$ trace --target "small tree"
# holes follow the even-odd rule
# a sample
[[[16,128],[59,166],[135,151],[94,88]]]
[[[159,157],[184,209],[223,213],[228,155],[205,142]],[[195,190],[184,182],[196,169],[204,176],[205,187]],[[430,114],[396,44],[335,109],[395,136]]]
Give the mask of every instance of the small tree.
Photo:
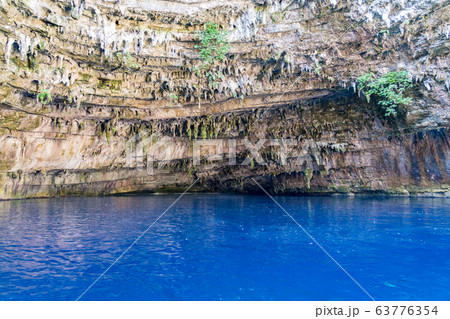
[[[402,96],[406,89],[412,87],[412,82],[408,75],[408,71],[403,71],[399,72],[396,71],[390,72],[378,79],[373,73],[368,73],[358,78],[358,88],[365,96],[369,102],[372,95],[376,95],[379,99],[378,104],[384,108],[385,112],[385,116],[396,116],[399,104],[407,105],[411,103],[413,99]]]
[[[225,59],[226,55],[230,49],[230,45],[228,39],[229,31],[221,30],[218,25],[212,22],[208,22],[205,26],[205,30],[199,33],[200,44],[194,46],[200,50],[201,65],[194,69],[197,75],[200,79],[198,88],[199,92],[198,91],[199,106],[200,108],[201,91],[201,87],[200,83],[203,78],[203,73],[206,72],[206,78],[210,87],[216,89],[223,76],[220,70],[217,70],[217,62],[221,62]]]

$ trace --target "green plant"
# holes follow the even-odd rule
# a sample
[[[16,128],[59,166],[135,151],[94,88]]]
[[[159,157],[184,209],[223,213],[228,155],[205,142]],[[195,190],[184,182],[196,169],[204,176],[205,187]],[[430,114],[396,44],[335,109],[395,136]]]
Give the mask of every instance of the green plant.
[[[52,102],[52,97],[50,91],[46,89],[42,89],[40,93],[39,93],[37,97],[40,101],[44,105]]]
[[[121,80],[105,79],[100,78],[98,79],[99,81],[97,87],[101,89],[108,89],[112,91],[119,91],[121,90],[122,82]]]
[[[208,71],[206,75],[208,79],[210,87],[214,89],[216,89],[218,86],[219,82],[223,79],[223,75],[221,72],[217,71]]]
[[[123,68],[131,70],[136,70],[140,68],[140,66],[134,59],[129,52],[116,52],[115,55],[117,59]]]
[[[395,116],[397,113],[399,105],[407,105],[413,102],[411,98],[404,97],[404,93],[406,89],[412,87],[412,81],[409,77],[407,71],[392,71],[378,78],[372,73],[368,73],[358,78],[358,88],[365,96],[369,102],[372,95],[376,95],[379,99],[378,104],[384,108],[385,112],[385,116]]]
[[[200,44],[194,47],[200,50],[200,57],[202,61],[201,69],[206,69],[215,64],[216,61],[223,61],[227,53],[231,49],[227,39],[228,35],[228,31],[220,30],[218,25],[212,22],[208,22],[205,26],[205,30],[200,33]]]
[[[44,51],[45,49],[45,41],[41,40],[36,46],[36,49],[39,51]]]
[[[173,106],[172,102],[177,101],[178,101],[179,97],[178,95],[172,92],[169,95],[169,97],[171,101],[169,106],[171,107]]]
[[[230,45],[228,39],[229,31],[221,30],[218,25],[212,22],[208,22],[205,26],[205,30],[201,31],[199,35],[200,43],[194,46],[199,52],[201,63],[199,66],[194,68],[195,73],[201,80],[203,71],[206,71],[206,78],[210,87],[214,89],[217,88],[219,81],[223,80],[223,75],[216,67],[217,62],[221,62],[225,59],[226,55],[230,49]],[[200,107],[200,102],[201,90],[199,85],[198,93],[199,105]]]
[[[320,76],[321,74],[320,69],[321,71],[321,67],[319,61],[316,59],[314,60],[315,64],[314,70],[317,75]]]

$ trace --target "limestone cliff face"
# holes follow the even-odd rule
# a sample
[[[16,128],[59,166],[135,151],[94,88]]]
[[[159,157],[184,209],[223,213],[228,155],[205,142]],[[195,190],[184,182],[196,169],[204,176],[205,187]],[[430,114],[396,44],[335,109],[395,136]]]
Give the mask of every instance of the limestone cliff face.
[[[370,193],[408,195],[450,196],[450,40],[450,7],[448,1],[430,0],[333,0],[311,1],[305,0],[169,1],[0,0],[0,91],[0,199],[78,195],[91,195],[138,191],[182,191],[199,177],[192,190],[229,191],[258,191],[252,177],[273,193]],[[382,75],[392,70],[408,70],[415,85],[407,94],[413,98],[413,103],[402,108],[396,118],[385,118],[375,103],[358,96],[356,78],[370,71]],[[199,63],[199,53],[195,46],[199,32],[209,20],[230,31],[231,49],[224,62],[216,66],[224,75],[223,81],[214,89],[203,84],[193,70]],[[47,89],[53,101],[44,104],[37,96]],[[205,144],[198,163],[192,158],[200,142]]]

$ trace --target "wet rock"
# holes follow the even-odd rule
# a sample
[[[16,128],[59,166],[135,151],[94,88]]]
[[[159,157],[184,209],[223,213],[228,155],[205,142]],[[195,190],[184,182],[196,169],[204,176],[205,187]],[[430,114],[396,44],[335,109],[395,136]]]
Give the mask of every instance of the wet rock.
[[[418,1],[269,1],[265,0],[213,1],[175,1],[95,2],[79,0],[62,3],[48,0],[32,1],[0,1],[0,41],[5,44],[0,50],[0,199],[76,195],[93,195],[135,191],[150,191],[179,189],[189,185],[197,176],[202,178],[195,190],[256,191],[250,177],[256,178],[273,193],[316,193],[448,196],[450,167],[449,144],[450,112],[448,46],[450,12],[444,2],[435,0]],[[393,70],[408,70],[415,86],[405,94],[413,98],[411,105],[402,107],[397,118],[386,118],[375,102],[367,103],[363,97],[358,97],[356,78],[370,71],[380,75]],[[199,64],[199,54],[194,45],[203,26],[209,20],[230,31],[231,49],[225,60],[215,66],[225,75],[223,81],[215,88],[202,85],[194,70]],[[261,165],[258,157],[247,149],[246,138],[255,146],[259,139],[295,141],[294,145],[265,145],[259,150],[266,165]],[[208,155],[200,159],[201,166],[195,166],[193,160],[194,142],[201,140]],[[234,152],[207,143],[222,140],[236,144],[235,161],[249,165],[230,165]],[[38,96],[47,91],[52,95],[46,104]],[[148,155],[151,147],[158,147],[153,161]]]

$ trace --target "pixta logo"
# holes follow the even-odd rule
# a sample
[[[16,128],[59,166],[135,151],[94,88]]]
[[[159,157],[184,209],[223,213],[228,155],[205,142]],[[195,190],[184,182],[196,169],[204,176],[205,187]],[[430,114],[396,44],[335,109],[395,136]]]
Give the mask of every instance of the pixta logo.
[[[122,166],[140,170],[145,170],[148,175],[153,175],[156,169],[174,161],[181,160],[188,161],[190,166],[200,166],[206,163],[220,162],[229,166],[265,166],[275,163],[280,167],[284,166],[312,169],[316,166],[327,166],[327,160],[322,157],[324,148],[344,148],[339,144],[330,145],[310,140],[284,139],[261,139],[251,140],[247,138],[225,139],[205,139],[192,141],[168,136],[137,134],[126,141],[125,148],[117,151],[116,158],[122,162]]]

